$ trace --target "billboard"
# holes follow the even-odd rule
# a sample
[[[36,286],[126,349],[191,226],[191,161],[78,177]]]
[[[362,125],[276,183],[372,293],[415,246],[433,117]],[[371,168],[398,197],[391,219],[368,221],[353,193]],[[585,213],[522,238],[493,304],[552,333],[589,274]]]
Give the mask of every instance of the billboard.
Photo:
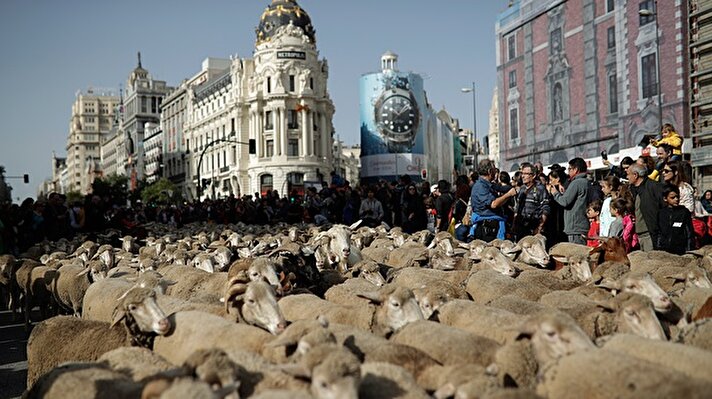
[[[380,178],[392,179],[404,174],[411,175],[420,181],[421,171],[427,168],[424,142],[427,114],[430,110],[426,101],[422,78],[416,74],[387,70],[382,72],[363,75],[360,80],[361,161],[361,177],[368,182]]]

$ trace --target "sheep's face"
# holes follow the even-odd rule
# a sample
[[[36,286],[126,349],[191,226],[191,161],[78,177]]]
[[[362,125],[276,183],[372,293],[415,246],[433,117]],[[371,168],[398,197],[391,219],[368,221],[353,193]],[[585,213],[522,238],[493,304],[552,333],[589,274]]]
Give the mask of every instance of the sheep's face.
[[[362,270],[359,276],[363,278],[369,282],[375,285],[380,287],[386,284],[386,282],[384,278],[378,270],[367,269],[369,270]]]
[[[287,323],[278,305],[273,287],[262,281],[256,281],[248,283],[244,293],[236,298],[238,302],[243,302],[240,306],[240,311],[243,318],[248,324],[254,325],[262,328],[275,335],[281,333],[286,327]]]
[[[481,264],[485,267],[496,271],[506,276],[514,277],[517,273],[512,261],[501,253],[496,247],[486,247],[481,254]]]
[[[143,273],[149,271],[155,271],[157,267],[156,266],[156,262],[154,259],[150,258],[140,258],[139,261],[139,272]]]
[[[353,354],[337,351],[326,357],[322,363],[315,367],[312,371],[311,394],[318,399],[354,399],[358,398],[358,387],[360,383],[360,364]]]
[[[391,331],[398,331],[409,323],[425,319],[412,291],[399,287],[390,294],[385,297],[381,305],[383,310],[385,310],[385,323]]]
[[[348,259],[351,252],[351,231],[345,226],[338,225],[331,228],[328,232],[329,238],[329,249],[330,251],[329,256],[333,263],[339,263],[343,259]]]
[[[540,365],[544,365],[554,360],[581,350],[596,348],[590,339],[570,317],[562,314],[546,314],[537,316],[528,321],[522,331],[519,337],[526,336],[530,337],[534,348],[535,355]]]
[[[621,291],[626,292],[635,293],[646,296],[651,299],[654,307],[656,311],[663,313],[670,311],[673,305],[667,293],[660,288],[650,275],[646,273],[643,275],[631,274],[624,278],[619,282]]]
[[[449,299],[446,295],[437,293],[430,291],[425,287],[413,291],[417,302],[419,306],[424,319],[430,319],[434,312],[438,310],[442,305],[446,303]]]
[[[589,258],[579,256],[570,257],[568,265],[570,269],[573,276],[579,281],[585,282],[592,278],[592,273],[588,259]]]
[[[219,271],[224,271],[229,266],[232,256],[232,252],[228,248],[224,247],[219,247],[215,252],[213,256],[217,264]]]
[[[127,317],[131,318],[141,332],[148,333],[154,333],[160,335],[164,335],[168,333],[171,328],[171,323],[166,317],[164,312],[158,305],[156,301],[156,294],[154,290],[143,288],[133,288],[125,294],[114,318],[113,324],[116,324],[123,319]]]
[[[204,254],[200,254],[200,255],[195,257],[193,261],[196,268],[203,270],[209,273],[214,273],[215,269],[213,261],[213,258],[209,256]]]
[[[263,280],[276,287],[280,286],[279,277],[277,273],[275,264],[273,260],[266,258],[257,258],[250,266],[247,271],[247,274],[250,281],[261,281]]]
[[[638,295],[633,295],[630,299],[624,300],[619,309],[617,315],[618,328],[620,332],[627,332],[650,339],[667,340],[664,331],[655,313],[652,303],[649,298]]]
[[[0,257],[0,285],[8,285],[11,280],[14,266],[15,262],[15,258],[10,255]]]
[[[536,236],[531,236],[525,237],[520,241],[518,245],[521,249],[521,251],[518,260],[524,263],[531,265],[543,267],[547,267],[550,261],[550,257],[546,250],[545,239],[541,234]]]
[[[441,239],[437,240],[436,248],[439,250],[447,256],[454,256],[455,254],[453,243],[451,238],[444,238],[446,239]]]
[[[135,244],[135,239],[131,236],[124,236],[122,240],[122,249],[127,252],[132,252],[134,248]]]
[[[712,283],[709,279],[706,271],[699,267],[693,267],[686,273],[685,278],[685,283],[686,287],[712,288]]]

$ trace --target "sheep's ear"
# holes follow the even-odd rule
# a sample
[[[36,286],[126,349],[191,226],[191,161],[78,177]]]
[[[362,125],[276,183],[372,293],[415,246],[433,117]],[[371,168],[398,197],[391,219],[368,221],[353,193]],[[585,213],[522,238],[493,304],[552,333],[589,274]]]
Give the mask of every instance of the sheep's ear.
[[[160,282],[166,286],[171,286],[177,284],[177,282],[173,280],[161,279]]]
[[[617,281],[613,281],[606,279],[605,279],[595,286],[602,288],[612,291],[615,295],[615,292],[620,290],[620,285]]]
[[[110,328],[112,328],[125,319],[126,315],[126,313],[123,309],[119,308],[118,308],[114,310],[113,319]]]
[[[518,253],[522,251],[522,247],[518,244],[516,245],[510,249],[505,252],[507,253]]]
[[[357,229],[359,226],[363,221],[364,220],[358,220],[358,221],[349,226],[348,229],[353,230]]]
[[[281,334],[271,341],[266,344],[267,347],[273,347],[286,346],[295,345],[299,342],[298,341],[295,337],[291,336],[286,336],[285,334]]]
[[[676,282],[682,281],[686,281],[687,278],[685,274],[683,273],[679,273],[671,276],[667,276],[664,278],[673,279],[675,283]]]
[[[311,378],[311,370],[302,365],[298,364],[286,364],[284,365],[278,366],[278,369],[296,378],[309,379]]]
[[[609,312],[614,312],[618,310],[617,303],[613,300],[607,300],[605,301],[596,301],[596,305],[597,307]]]
[[[370,292],[365,292],[357,293],[357,296],[363,298],[370,300],[373,303],[377,304],[381,304],[382,303],[384,299],[382,293],[379,291],[372,291]]]
[[[436,244],[436,240],[433,240],[427,247],[426,249],[431,249],[435,248]]]
[[[541,242],[543,246],[546,246],[546,238],[543,234],[539,233],[534,236],[536,238]]]
[[[327,317],[323,315],[319,315],[316,319],[320,325],[324,328],[328,328],[329,326],[329,321]]]
[[[89,266],[82,271],[77,274],[77,277],[85,275],[89,273],[90,273],[91,270]]]

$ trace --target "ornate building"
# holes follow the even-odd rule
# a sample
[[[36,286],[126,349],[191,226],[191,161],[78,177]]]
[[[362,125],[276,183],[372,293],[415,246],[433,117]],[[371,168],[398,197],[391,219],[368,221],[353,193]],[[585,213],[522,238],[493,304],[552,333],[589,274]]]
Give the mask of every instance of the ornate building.
[[[319,59],[314,29],[309,16],[294,0],[274,0],[261,15],[253,59],[232,57],[227,67],[220,74],[204,63],[202,72],[188,82],[186,122],[184,126],[191,187],[187,190],[194,199],[198,194],[198,183],[202,186],[202,197],[218,197],[232,194],[239,195],[276,190],[281,194],[294,190],[302,191],[306,182],[321,181],[332,169],[332,119],[334,107],[327,90],[328,68],[327,60]],[[249,154],[247,143],[251,139],[256,140],[256,154]]]

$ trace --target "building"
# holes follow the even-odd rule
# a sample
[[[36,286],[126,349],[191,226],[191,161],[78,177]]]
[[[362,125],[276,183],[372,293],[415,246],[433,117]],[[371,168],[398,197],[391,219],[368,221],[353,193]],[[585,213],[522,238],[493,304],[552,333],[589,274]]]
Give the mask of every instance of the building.
[[[151,184],[159,180],[162,176],[163,169],[164,143],[164,130],[160,124],[147,123],[145,127],[143,144],[144,152],[145,178],[147,183]]]
[[[335,138],[333,148],[333,157],[334,171],[345,179],[354,187],[359,182],[361,165],[360,162],[360,157],[361,149],[359,145],[345,145],[343,141]]]
[[[689,0],[689,46],[690,64],[689,69],[690,75],[690,135],[692,139],[691,162],[693,169],[693,183],[702,192],[712,187],[712,2],[701,0]]]
[[[645,135],[657,135],[660,131],[660,121],[673,124],[687,138],[689,117],[687,74],[687,2],[679,0],[662,1],[648,0],[512,0],[510,8],[500,15],[496,27],[497,40],[498,102],[500,126],[500,162],[503,170],[515,170],[523,162],[564,163],[574,157],[582,157],[594,163],[602,150],[615,154],[634,151]],[[657,31],[654,13],[666,17]],[[658,87],[658,70],[662,85]]]
[[[85,194],[90,192],[94,178],[102,176],[103,172],[99,166],[100,162],[100,146],[106,139],[111,128],[115,109],[119,101],[118,97],[109,90],[99,90],[90,89],[77,93],[72,107],[72,113],[66,149],[67,153],[66,163],[68,180],[68,186],[64,186],[64,192],[76,191]],[[56,172],[53,172],[53,180],[56,180]]]
[[[61,177],[62,171],[67,169],[67,157],[57,157],[55,152],[53,150],[52,159],[52,176],[46,188],[48,190],[47,193],[54,192],[63,193],[63,194],[67,192],[67,187],[63,186],[61,181]]]
[[[487,149],[488,159],[494,161],[495,165],[500,165],[500,142],[499,138],[500,134],[499,127],[498,89],[495,87],[493,95],[492,102],[489,113],[489,126],[487,138]]]
[[[161,107],[161,123],[164,133],[163,149],[162,154],[164,167],[163,170],[163,176],[169,179],[183,195],[184,199],[188,197],[185,191],[186,175],[186,164],[184,125],[187,109],[187,82],[184,81],[181,85],[171,92],[165,97]]]
[[[138,52],[138,65],[130,74],[127,81],[126,92],[122,116],[122,128],[116,132],[125,137],[125,144],[121,145],[121,136],[117,145],[117,149],[126,148],[125,154],[117,150],[117,173],[128,175],[131,181],[131,190],[136,189],[137,181],[144,179],[146,175],[145,166],[145,150],[143,146],[144,142],[146,125],[150,123],[156,125],[160,123],[161,104],[164,98],[172,88],[166,86],[166,82],[153,79],[147,70],[142,67],[141,54]]]
[[[187,189],[190,198],[220,197],[276,190],[281,194],[295,190],[302,192],[306,182],[321,182],[332,169],[332,117],[335,110],[327,90],[328,64],[325,59],[319,59],[315,34],[309,15],[293,0],[273,0],[261,16],[253,58],[231,57],[226,68],[209,68],[220,62],[204,62],[202,71],[188,82],[186,119],[184,125],[190,182]],[[256,154],[249,154],[247,143],[252,138],[256,143]]]
[[[401,175],[410,175],[414,181],[443,179],[452,180],[452,172],[455,165],[455,150],[454,141],[458,139],[459,128],[457,122],[444,111],[439,115],[428,102],[422,77],[415,73],[398,71],[398,56],[388,50],[381,58],[381,70],[363,75],[360,80],[361,165],[361,179],[367,183],[372,183],[380,179],[394,180]]]

